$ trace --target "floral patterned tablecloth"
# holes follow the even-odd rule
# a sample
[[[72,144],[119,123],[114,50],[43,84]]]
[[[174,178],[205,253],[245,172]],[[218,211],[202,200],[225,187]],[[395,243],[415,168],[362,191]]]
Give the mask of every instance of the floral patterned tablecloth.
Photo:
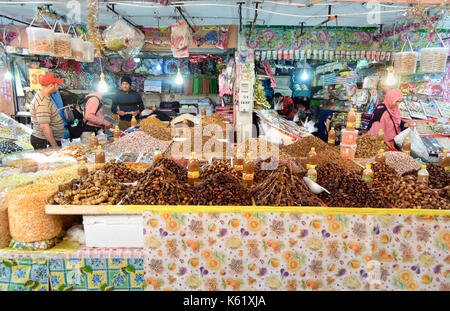
[[[146,290],[292,290],[450,290],[450,262],[449,247],[450,241],[449,216],[381,215],[328,215],[283,213],[190,213],[176,214],[145,212],[144,217],[144,262]]]

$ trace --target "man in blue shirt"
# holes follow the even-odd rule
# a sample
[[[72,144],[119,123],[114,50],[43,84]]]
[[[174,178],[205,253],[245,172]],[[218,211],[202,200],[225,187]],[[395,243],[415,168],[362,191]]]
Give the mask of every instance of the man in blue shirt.
[[[119,128],[123,131],[127,129],[131,126],[131,120],[134,115],[138,119],[140,114],[144,109],[144,105],[141,96],[138,92],[131,90],[131,79],[128,75],[121,78],[121,88],[113,99],[112,103],[111,112],[120,116],[119,124]]]

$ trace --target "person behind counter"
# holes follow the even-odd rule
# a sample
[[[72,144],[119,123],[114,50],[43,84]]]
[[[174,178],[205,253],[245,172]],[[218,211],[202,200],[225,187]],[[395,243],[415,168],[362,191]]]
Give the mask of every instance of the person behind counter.
[[[389,144],[393,144],[394,138],[397,135],[402,131],[409,126],[401,120],[401,113],[399,108],[399,104],[403,101],[403,95],[400,89],[392,89],[387,92],[383,103],[378,104],[376,108],[373,113],[372,118],[368,126],[368,132],[375,137],[377,137],[379,130],[382,129],[384,133],[384,138],[385,142]]]
[[[280,93],[277,93],[274,95],[275,103],[279,104],[282,103],[283,105],[283,109],[281,113],[283,115],[284,115],[287,120],[293,121],[295,114],[295,109],[293,99],[288,96],[284,96]]]
[[[62,84],[64,80],[56,78],[53,74],[46,74],[39,77],[39,81],[41,88],[36,94],[32,102],[30,111],[31,115],[31,119],[33,127],[33,131],[31,135],[30,142],[34,149],[43,149],[49,147],[47,146],[56,147],[61,146],[61,140],[64,133],[64,124],[60,114],[57,109],[50,96],[58,91],[58,85]]]
[[[102,101],[103,95],[101,92],[94,92],[85,96],[86,101],[84,118],[85,126],[81,138],[82,141],[88,141],[93,132],[97,135],[100,129],[112,128],[114,126],[112,124],[105,120],[103,110],[103,105]],[[92,84],[96,87],[99,82],[99,78]]]
[[[123,131],[127,129],[131,126],[131,122],[132,116],[138,118],[140,114],[144,109],[143,101],[140,94],[135,91],[131,90],[131,78],[128,76],[123,76],[121,80],[121,90],[119,90],[117,95],[113,97],[113,100],[111,109],[112,113],[120,115],[119,125],[119,129]]]
[[[318,120],[316,124],[317,131],[312,134],[317,137],[327,143],[328,143],[328,133],[330,129],[331,121],[333,116],[333,112],[329,110],[323,110],[320,115]]]

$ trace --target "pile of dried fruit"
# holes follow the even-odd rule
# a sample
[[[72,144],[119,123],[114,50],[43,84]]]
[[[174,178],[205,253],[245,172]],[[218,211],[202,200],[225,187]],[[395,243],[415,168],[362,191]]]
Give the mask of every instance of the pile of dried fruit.
[[[418,181],[412,176],[403,177],[403,182],[398,183],[396,189],[390,194],[390,201],[395,207],[400,208],[429,209],[443,209],[447,210],[450,209],[450,202],[439,196],[439,194],[431,189],[425,184],[416,182]]]
[[[429,185],[428,183],[429,188],[434,189],[441,189],[445,187],[450,184],[450,177],[449,173],[445,171],[442,167],[436,164],[432,163],[428,163],[427,166],[427,170],[429,174]],[[417,170],[415,170],[404,174],[403,177],[410,176],[416,179],[417,181]]]
[[[59,187],[60,192],[51,199],[49,204],[72,205],[114,205],[120,202],[124,195],[129,191],[130,188],[116,181],[114,177],[99,169],[98,171],[89,173],[87,176],[72,180],[72,181]]]
[[[142,129],[143,126],[150,125],[156,125],[163,128],[167,127],[167,125],[157,118],[152,116],[149,116],[140,122],[139,125]]]
[[[151,136],[161,141],[170,141],[172,138],[170,131],[158,125],[152,124],[147,124],[143,125],[140,125],[140,129],[146,133],[146,134]]]
[[[276,158],[280,158],[280,149],[275,145],[262,138],[249,138],[244,142],[238,145],[238,146],[235,150],[234,154],[236,155],[238,148],[244,158],[248,152],[252,158],[257,158],[265,160],[272,157]]]
[[[317,171],[318,176],[317,183],[328,190],[330,194],[323,192],[318,196],[325,202],[326,205],[336,207],[361,207],[384,208],[389,208],[388,204],[381,194],[369,186],[366,182],[362,180],[360,176],[352,172],[347,172],[333,163],[326,163],[328,164],[318,166]]]
[[[187,183],[187,172],[186,168],[182,167],[179,165],[174,161],[171,159],[163,158],[154,164],[154,167],[162,166],[163,167],[172,173],[175,174],[177,180],[180,184],[184,184]],[[153,168],[151,167],[144,172],[143,177],[144,177],[149,173],[151,173]]]
[[[320,206],[321,204],[316,195],[312,193],[302,179],[300,179],[298,175],[294,173],[289,165],[285,163],[280,163],[278,169],[271,171],[267,171],[271,173],[266,177],[264,181],[253,186],[250,190],[254,198],[257,205],[284,206]]]
[[[282,146],[281,149],[283,151],[293,158],[306,157],[310,151],[312,147],[315,147],[315,152],[319,153],[325,150],[333,150],[330,146],[318,138],[314,136],[310,135],[300,139],[293,143],[285,146]]]
[[[157,166],[159,167],[152,168],[147,171],[145,177],[141,178],[138,183],[124,199],[122,204],[151,205],[190,205],[192,201],[192,192],[190,191],[191,187],[187,185],[180,185],[177,180],[177,176],[162,166]]]
[[[450,202],[450,185],[447,186],[443,188],[438,191],[439,196],[445,199]]]
[[[381,142],[376,138],[372,135],[367,133],[360,136],[357,139],[357,147],[355,155],[356,158],[368,158],[373,157],[377,155],[380,149],[384,149],[387,150],[390,148],[383,142]]]
[[[221,172],[210,177],[196,187],[194,193],[193,204],[198,205],[202,205],[235,206],[243,206],[252,205],[251,196],[249,192],[240,184],[240,179],[237,179],[234,175]]]
[[[108,174],[112,175],[118,181],[124,183],[132,183],[136,181],[142,177],[141,173],[129,168],[123,163],[122,162],[116,163],[110,162],[105,164],[102,168],[103,171]]]
[[[236,170],[231,167],[231,161],[229,160],[214,160],[210,165],[205,166],[201,169],[200,176],[201,180],[205,180],[209,178],[218,173],[224,173],[229,174],[233,176],[238,180],[240,180],[242,173]]]

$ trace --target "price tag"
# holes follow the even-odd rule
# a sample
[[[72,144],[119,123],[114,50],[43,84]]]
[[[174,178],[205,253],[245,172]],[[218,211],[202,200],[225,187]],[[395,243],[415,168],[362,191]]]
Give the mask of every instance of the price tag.
[[[40,76],[44,75],[47,73],[42,69],[31,69],[30,67],[29,71],[30,87],[34,90],[40,89],[41,87],[39,80]]]

